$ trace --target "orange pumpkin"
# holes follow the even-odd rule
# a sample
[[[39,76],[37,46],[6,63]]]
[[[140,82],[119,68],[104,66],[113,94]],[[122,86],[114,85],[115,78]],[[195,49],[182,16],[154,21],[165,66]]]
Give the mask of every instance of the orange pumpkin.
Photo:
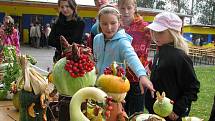
[[[130,88],[130,84],[128,79],[126,77],[124,80],[124,78],[112,75],[107,75],[103,74],[98,78],[97,83],[97,85],[102,88],[102,90],[106,91],[104,92],[115,93],[123,93],[128,92]]]

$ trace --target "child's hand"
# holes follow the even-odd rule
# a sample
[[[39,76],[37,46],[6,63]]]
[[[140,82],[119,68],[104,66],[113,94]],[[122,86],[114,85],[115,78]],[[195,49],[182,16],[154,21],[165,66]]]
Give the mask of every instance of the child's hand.
[[[168,117],[170,120],[175,121],[180,117],[175,113],[173,111]]]
[[[144,91],[145,86],[148,90],[149,88],[149,92],[150,91],[153,98],[154,98],[154,94],[155,90],[151,81],[150,82],[146,76],[140,76],[139,85],[140,85],[141,93],[142,95],[144,92]]]

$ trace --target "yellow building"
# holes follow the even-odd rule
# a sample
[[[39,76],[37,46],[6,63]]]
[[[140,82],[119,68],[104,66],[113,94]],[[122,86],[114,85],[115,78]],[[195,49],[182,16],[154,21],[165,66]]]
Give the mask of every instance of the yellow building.
[[[0,1],[0,22],[2,22],[2,20],[5,15],[9,15],[13,17],[15,21],[19,26],[20,36],[22,43],[28,43],[29,37],[29,32],[30,24],[33,23],[38,22],[43,26],[48,23],[52,23],[57,16],[58,14],[58,8],[57,3],[37,2],[33,2],[29,0],[14,0],[8,1]],[[95,17],[97,14],[97,10],[95,6],[85,5],[79,5],[78,8],[78,14],[84,19],[86,27],[85,28],[85,32],[89,32],[91,28],[95,21]],[[149,22],[153,21],[155,15],[161,12],[162,12],[162,10],[158,10],[147,8],[138,8],[138,12],[142,15],[145,21]],[[183,19],[185,18],[183,17],[189,17],[189,16],[181,14],[177,14]]]
[[[194,42],[195,45],[195,40],[197,39],[201,39],[202,43],[200,44],[206,44],[211,42],[214,41],[215,37],[215,26],[211,25],[185,25],[183,29],[184,33],[184,37],[188,39],[190,41]]]

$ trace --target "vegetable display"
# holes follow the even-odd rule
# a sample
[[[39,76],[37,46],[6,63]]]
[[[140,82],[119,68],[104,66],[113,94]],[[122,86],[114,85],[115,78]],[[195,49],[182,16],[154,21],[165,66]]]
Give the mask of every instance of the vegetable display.
[[[87,87],[83,88],[79,90],[74,94],[72,99],[70,103],[70,115],[71,121],[90,121],[81,111],[81,106],[82,102],[86,101],[86,99],[92,99],[103,104],[107,102],[106,101],[107,94],[103,91],[97,88],[93,87]],[[98,121],[104,121],[104,119],[100,118],[100,120],[95,120]]]
[[[113,101],[110,106],[111,106],[111,110],[105,115],[109,115],[109,118],[106,119],[106,121],[123,121],[127,119],[127,116],[123,114],[125,114],[125,112],[123,110],[122,104],[124,101],[126,95],[130,88],[130,84],[128,79],[125,77],[125,73],[124,69],[115,62],[114,62],[109,66],[111,67],[106,67],[103,74],[98,78],[97,82],[97,86],[103,90],[108,94],[108,96],[112,97]]]
[[[93,86],[94,86],[96,79],[96,75],[94,65],[94,61],[93,63],[91,49],[82,45],[81,45],[74,43],[70,46],[69,44],[65,38],[61,36],[61,42],[62,44],[65,49],[63,53],[64,57],[57,62],[54,66],[53,73],[53,82],[55,85],[59,93],[65,95],[72,96],[80,89],[84,87]]]

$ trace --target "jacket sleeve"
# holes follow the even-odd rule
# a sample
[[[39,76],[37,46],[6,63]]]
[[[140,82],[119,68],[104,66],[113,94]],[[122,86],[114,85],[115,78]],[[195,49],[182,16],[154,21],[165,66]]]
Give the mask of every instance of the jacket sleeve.
[[[83,20],[80,20],[78,24],[77,31],[78,32],[76,32],[78,36],[77,35],[77,39],[76,39],[78,44],[84,44],[83,35],[85,27],[85,24]]]
[[[197,78],[194,70],[192,60],[187,56],[186,55],[183,59],[183,60],[182,64],[179,64],[178,67],[179,69],[177,73],[177,77],[179,81],[180,82],[177,82],[182,90],[180,93],[181,93],[181,95],[175,102],[174,106],[173,111],[180,116],[184,116],[189,113],[192,102],[192,101],[196,101],[198,96],[197,95],[198,91],[199,93],[200,83]]]
[[[50,34],[48,40],[48,44],[53,47],[56,47],[58,45],[57,42],[59,38],[56,34],[56,24],[53,24]]]
[[[143,66],[134,50],[134,48],[132,47],[130,42],[126,40],[121,40],[124,41],[120,43],[120,47],[122,58],[124,58],[124,61],[125,59],[128,65],[138,78],[141,76],[143,76],[147,75],[146,72],[145,68]]]

